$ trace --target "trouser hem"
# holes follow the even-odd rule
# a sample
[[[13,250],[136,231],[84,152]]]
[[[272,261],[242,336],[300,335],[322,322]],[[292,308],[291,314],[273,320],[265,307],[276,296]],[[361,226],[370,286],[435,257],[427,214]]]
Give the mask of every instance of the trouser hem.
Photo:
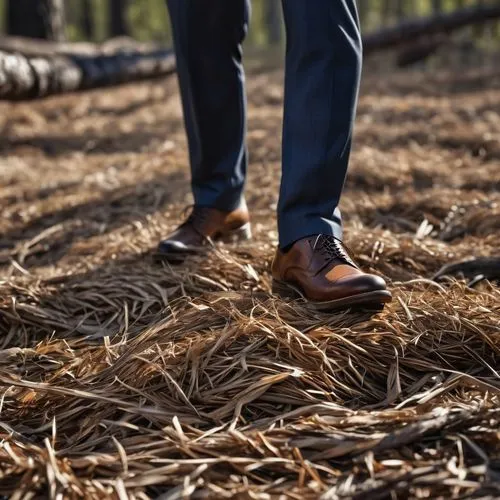
[[[289,221],[279,220],[279,245],[280,249],[284,249],[301,239],[315,235],[331,235],[342,240],[343,234],[342,225],[335,221],[319,217],[317,218],[305,217],[301,219],[297,219],[297,217],[290,217]]]

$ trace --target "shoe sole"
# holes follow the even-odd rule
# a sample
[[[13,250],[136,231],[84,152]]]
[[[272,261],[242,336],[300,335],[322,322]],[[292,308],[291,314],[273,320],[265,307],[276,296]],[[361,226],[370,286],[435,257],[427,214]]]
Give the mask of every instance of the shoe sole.
[[[211,238],[213,242],[219,243],[230,244],[240,243],[252,239],[251,223],[247,223],[236,229],[224,232],[217,233]],[[207,254],[212,248],[209,244],[201,247],[191,247],[182,252],[160,253],[155,253],[154,260],[158,262],[168,262],[174,264],[181,264],[189,256]]]
[[[272,280],[272,293],[284,299],[302,299],[310,306],[319,311],[332,311],[346,309],[352,309],[366,311],[380,311],[384,309],[385,304],[392,300],[392,294],[387,290],[379,290],[367,292],[328,301],[315,301],[308,299],[298,287],[275,279]]]

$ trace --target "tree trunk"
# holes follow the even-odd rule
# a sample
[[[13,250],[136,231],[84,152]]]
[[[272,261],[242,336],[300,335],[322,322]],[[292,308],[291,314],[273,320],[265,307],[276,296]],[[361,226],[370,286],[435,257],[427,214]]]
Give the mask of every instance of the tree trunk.
[[[406,4],[404,0],[396,0],[396,17],[398,20],[398,22],[402,22],[405,18],[407,13],[406,10]]]
[[[86,40],[92,40],[94,35],[93,13],[92,10],[91,0],[82,0],[82,6],[80,22],[81,26],[82,33],[84,34]]]
[[[124,36],[128,35],[128,29],[126,17],[126,0],[109,0],[109,36],[114,37]]]
[[[10,35],[28,37],[32,38],[47,39],[50,37],[50,27],[47,21],[47,15],[49,11],[49,7],[48,0],[8,0],[6,7],[7,7],[7,33]]]
[[[65,9],[64,0],[49,0],[49,4],[48,15],[52,40],[58,42],[63,42],[66,40],[65,31],[66,26],[65,13]]]
[[[435,14],[439,14],[443,11],[443,7],[442,0],[432,0],[432,5],[433,11]]]
[[[265,9],[264,14],[268,35],[268,42],[273,45],[281,44],[282,39],[282,29],[281,6],[281,2],[278,0],[265,0]]]

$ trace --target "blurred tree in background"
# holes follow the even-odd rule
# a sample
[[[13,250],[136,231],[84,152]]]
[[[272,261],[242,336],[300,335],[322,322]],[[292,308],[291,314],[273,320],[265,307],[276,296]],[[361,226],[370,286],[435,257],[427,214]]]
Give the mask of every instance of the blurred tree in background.
[[[56,39],[60,38],[51,26],[49,14],[54,5],[60,4],[65,6],[66,27],[63,33],[69,41],[89,40],[98,42],[114,36],[128,35],[142,41],[154,41],[168,43],[172,40],[165,0],[0,0],[0,19],[3,33]],[[365,33],[396,24],[407,19],[428,15],[448,12],[468,6],[493,4],[498,6],[499,0],[358,0],[358,6],[363,27]],[[252,0],[253,12],[248,44],[254,46],[278,45],[283,43],[284,38],[280,0]],[[499,39],[500,35],[499,23],[490,23],[485,30],[483,26],[468,30],[468,37],[485,44],[485,36],[489,44]],[[55,22],[59,22],[56,15]]]

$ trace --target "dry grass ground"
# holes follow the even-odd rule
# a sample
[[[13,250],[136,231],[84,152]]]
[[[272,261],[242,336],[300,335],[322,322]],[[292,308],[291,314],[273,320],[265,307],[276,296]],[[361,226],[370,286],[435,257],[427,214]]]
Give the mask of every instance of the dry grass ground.
[[[282,71],[253,71],[249,79],[249,144],[251,159],[247,194],[254,220],[255,240],[238,248],[221,247],[207,260],[192,260],[182,268],[154,266],[150,256],[159,239],[176,225],[185,204],[190,202],[186,147],[175,79],[29,103],[0,105],[0,208],[0,494],[13,499],[30,498],[292,498],[498,498],[500,479],[500,289],[491,283],[472,290],[459,281],[432,282],[428,279],[445,263],[467,257],[498,255],[500,247],[500,70],[484,69],[452,73],[366,75],[358,120],[356,147],[343,201],[347,239],[364,267],[389,278],[396,300],[381,314],[370,318],[352,314],[318,314],[299,304],[282,303],[270,295],[269,267],[277,237],[274,216],[279,178]]]

